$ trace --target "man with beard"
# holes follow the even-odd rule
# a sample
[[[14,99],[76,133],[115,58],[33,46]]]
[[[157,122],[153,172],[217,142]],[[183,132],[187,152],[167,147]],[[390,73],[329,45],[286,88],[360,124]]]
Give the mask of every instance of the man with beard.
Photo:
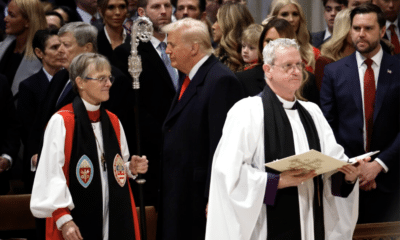
[[[384,38],[389,40],[394,46],[395,47],[394,51],[395,55],[400,53],[399,28],[400,22],[400,18],[398,17],[400,12],[400,0],[373,0],[372,3],[380,7],[384,13],[386,20],[386,33],[384,37]]]
[[[167,38],[166,34],[161,31],[161,28],[171,22],[172,10],[172,6],[170,0],[138,0],[138,12],[139,16],[147,16],[153,24],[154,32],[149,42],[140,42],[137,50],[142,62],[142,71],[139,78],[140,82],[140,109],[141,137],[142,153],[152,160],[149,166],[150,170],[146,175],[146,184],[144,190],[144,200],[146,205],[156,205],[157,199],[157,183],[159,176],[159,169],[160,155],[162,147],[162,125],[166,117],[177,89],[179,88],[179,74],[177,70],[171,66],[170,60],[168,56],[165,52],[166,48]],[[128,59],[131,49],[130,43],[124,43],[115,49],[112,62],[122,71],[129,76],[128,69]]]
[[[360,184],[359,223],[399,221],[400,217],[399,177],[400,119],[400,100],[399,96],[400,88],[400,62],[394,57],[384,52],[379,43],[386,31],[384,15],[380,8],[375,5],[369,3],[358,6],[351,11],[351,38],[357,51],[353,54],[329,65],[325,68],[321,91],[321,108],[332,128],[338,143],[343,146],[348,157],[353,157],[367,152],[380,150],[379,154],[375,155],[371,161],[366,163],[360,177]]]

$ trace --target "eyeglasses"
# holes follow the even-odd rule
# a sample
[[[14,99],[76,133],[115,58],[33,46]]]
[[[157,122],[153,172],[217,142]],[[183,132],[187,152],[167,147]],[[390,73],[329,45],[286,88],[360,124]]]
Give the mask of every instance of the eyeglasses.
[[[108,76],[110,77],[105,77],[95,78],[85,77],[85,79],[90,80],[95,80],[102,84],[104,84],[108,81],[106,80],[110,80],[110,81],[112,85],[115,79],[115,77],[113,76]]]
[[[293,72],[296,69],[300,71],[301,71],[305,68],[305,64],[302,62],[298,62],[300,63],[293,64],[289,64],[289,63],[281,65],[275,65],[273,66],[277,66],[283,69],[284,72],[289,73]]]

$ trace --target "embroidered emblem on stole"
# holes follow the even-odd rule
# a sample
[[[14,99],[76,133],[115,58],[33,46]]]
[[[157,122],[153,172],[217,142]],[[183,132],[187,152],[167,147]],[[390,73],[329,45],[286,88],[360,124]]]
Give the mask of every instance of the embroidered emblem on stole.
[[[76,171],[76,175],[79,182],[84,188],[87,188],[90,184],[93,178],[94,173],[93,170],[93,165],[91,160],[85,155],[83,155],[80,159],[77,164]]]
[[[113,166],[113,170],[115,178],[118,184],[122,187],[125,185],[126,181],[126,175],[127,175],[123,159],[121,157],[119,154],[117,154],[114,159]]]

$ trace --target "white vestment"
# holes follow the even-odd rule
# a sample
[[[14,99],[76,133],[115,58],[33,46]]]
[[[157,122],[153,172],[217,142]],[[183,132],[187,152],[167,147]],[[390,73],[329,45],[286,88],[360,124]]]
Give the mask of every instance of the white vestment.
[[[264,143],[264,113],[261,97],[256,96],[244,99],[235,104],[228,113],[221,139],[214,155],[211,178],[206,235],[206,240],[260,239],[265,240],[267,236],[267,208],[263,201],[267,184],[267,172],[265,172]],[[323,201],[325,232],[325,239],[330,240],[338,239],[344,240],[352,238],[358,215],[358,181],[351,194],[346,198],[336,197],[331,194],[331,181],[330,176],[337,171],[333,171],[322,175],[323,183]],[[332,131],[318,106],[310,102],[299,101],[310,114],[316,127],[320,141],[322,153],[340,160],[347,161],[343,148],[337,144]],[[314,240],[313,208],[314,184],[312,178],[298,187],[302,240]],[[296,154],[300,154],[309,151],[307,137],[297,110],[285,110],[291,124]]]
[[[43,146],[33,186],[30,204],[31,211],[34,216],[38,218],[47,218],[52,217],[52,213],[56,210],[62,208],[74,209],[74,203],[67,184],[63,169],[65,161],[65,155],[64,151],[65,145],[66,130],[63,117],[59,114],[54,114],[51,118],[46,128]],[[100,174],[102,189],[103,223],[103,240],[108,239],[109,211],[108,205],[109,199],[108,178],[106,170]],[[100,169],[102,169],[101,157],[103,146],[103,140],[101,128],[101,122],[91,123],[97,140],[97,152]],[[129,156],[129,152],[124,131],[119,121],[120,128],[121,150],[122,157],[126,164],[128,176],[133,177],[130,173],[128,164]],[[63,215],[56,223],[59,230],[62,225],[72,219],[72,215]],[[88,111],[94,111],[98,110],[100,106],[95,106],[88,103],[82,99],[85,106]],[[107,166],[108,171],[112,171],[112,166]],[[70,167],[70,171],[74,171],[73,167]]]

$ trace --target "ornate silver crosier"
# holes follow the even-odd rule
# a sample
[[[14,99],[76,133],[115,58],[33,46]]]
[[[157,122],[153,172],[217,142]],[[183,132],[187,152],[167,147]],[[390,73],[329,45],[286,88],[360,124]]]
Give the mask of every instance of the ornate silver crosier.
[[[139,17],[133,24],[131,28],[131,54],[128,59],[128,70],[131,75],[133,79],[133,89],[135,93],[135,115],[136,135],[137,155],[141,156],[141,149],[139,115],[139,92],[140,86],[139,77],[142,71],[142,64],[140,55],[138,55],[137,47],[138,47],[140,41],[147,42],[150,40],[153,34],[153,25],[151,21],[146,17]],[[139,187],[139,195],[140,217],[140,231],[142,240],[147,240],[146,227],[146,217],[144,199],[143,186],[146,181],[142,176],[142,174],[138,174],[136,181]]]
[[[151,21],[146,17],[139,17],[133,24],[131,28],[131,54],[128,59],[128,66],[129,66],[128,70],[131,75],[133,79],[133,89],[140,89],[139,77],[142,71],[142,67],[141,58],[138,54],[137,48],[140,41],[147,42],[150,40],[153,35],[153,25]]]

